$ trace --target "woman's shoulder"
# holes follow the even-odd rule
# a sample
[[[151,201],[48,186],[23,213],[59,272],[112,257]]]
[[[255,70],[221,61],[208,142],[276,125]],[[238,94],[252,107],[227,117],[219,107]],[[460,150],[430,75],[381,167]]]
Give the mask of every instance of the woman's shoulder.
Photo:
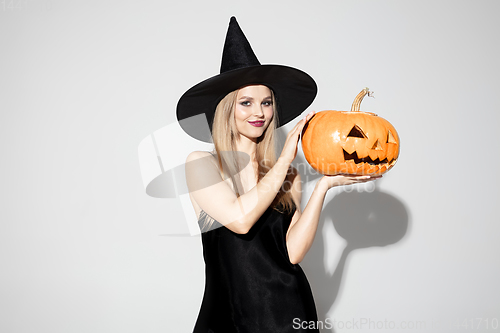
[[[186,161],[186,166],[199,167],[205,168],[210,166],[210,167],[214,166],[217,170],[218,168],[218,161],[216,157],[213,152],[205,151],[193,151],[187,156]]]
[[[186,161],[187,162],[189,162],[203,158],[211,156],[213,156],[211,152],[205,151],[193,151],[187,156]]]
[[[187,156],[185,164],[186,175],[187,177],[197,175],[197,178],[205,176],[205,177],[209,177],[214,173],[220,176],[217,159],[213,156],[211,152],[205,151],[193,151]]]

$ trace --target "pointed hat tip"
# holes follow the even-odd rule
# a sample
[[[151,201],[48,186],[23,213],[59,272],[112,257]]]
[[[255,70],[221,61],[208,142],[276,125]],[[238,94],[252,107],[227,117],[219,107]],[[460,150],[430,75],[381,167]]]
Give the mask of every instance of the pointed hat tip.
[[[239,26],[238,22],[237,21],[235,16],[232,16],[230,19],[229,26],[233,26],[235,25]]]
[[[230,21],[228,27],[228,34],[230,30],[241,30],[241,29],[237,20],[235,16],[231,16]]]

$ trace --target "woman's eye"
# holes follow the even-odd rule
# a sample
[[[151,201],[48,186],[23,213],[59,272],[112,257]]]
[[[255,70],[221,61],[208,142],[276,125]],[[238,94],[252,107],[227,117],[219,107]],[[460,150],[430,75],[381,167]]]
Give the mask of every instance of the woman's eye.
[[[248,101],[244,101],[240,103],[241,105],[245,106],[249,106],[250,104],[250,102]]]
[[[266,101],[262,103],[264,106],[271,106],[272,104],[272,102],[270,101]]]

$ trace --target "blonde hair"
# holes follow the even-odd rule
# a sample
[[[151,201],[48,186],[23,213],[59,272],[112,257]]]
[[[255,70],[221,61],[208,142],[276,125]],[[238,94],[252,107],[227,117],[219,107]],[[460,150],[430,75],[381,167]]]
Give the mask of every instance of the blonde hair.
[[[224,179],[231,178],[234,191],[238,197],[243,194],[243,190],[236,176],[241,169],[240,160],[237,155],[232,153],[237,153],[236,148],[236,142],[240,135],[237,129],[234,114],[237,96],[239,90],[235,90],[224,97],[217,106],[213,122],[212,133],[213,140],[218,159],[219,167]],[[273,108],[273,118],[261,137],[258,139],[256,153],[255,157],[258,163],[257,179],[258,183],[276,163],[277,159],[276,154],[276,147],[275,134],[278,122],[277,107],[273,91],[270,88]],[[290,169],[281,188],[272,204],[273,209],[283,212],[291,212],[294,205],[290,190],[292,181],[289,177],[293,176]]]

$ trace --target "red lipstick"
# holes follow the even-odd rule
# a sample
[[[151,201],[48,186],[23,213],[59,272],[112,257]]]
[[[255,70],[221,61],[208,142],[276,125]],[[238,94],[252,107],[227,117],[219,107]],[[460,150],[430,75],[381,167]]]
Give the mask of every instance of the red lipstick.
[[[264,125],[264,121],[249,121],[249,123],[253,126],[258,127],[262,127]]]

